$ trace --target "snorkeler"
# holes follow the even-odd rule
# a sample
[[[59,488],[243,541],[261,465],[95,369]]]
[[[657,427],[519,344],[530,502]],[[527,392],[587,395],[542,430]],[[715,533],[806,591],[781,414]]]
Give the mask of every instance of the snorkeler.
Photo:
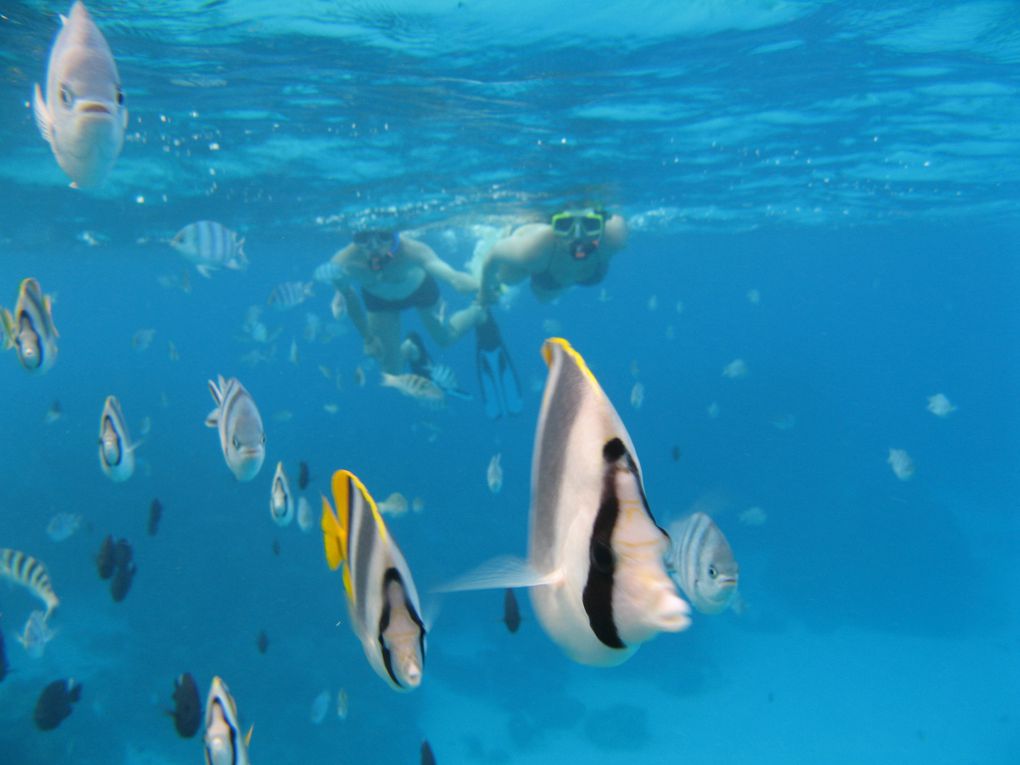
[[[478,302],[486,306],[496,302],[503,286],[517,284],[530,277],[531,288],[540,301],[549,302],[574,285],[593,285],[599,283],[608,271],[610,257],[626,246],[627,228],[622,216],[609,214],[603,209],[562,210],[552,216],[549,223],[527,223],[515,229],[510,236],[496,242],[482,260]],[[522,405],[519,382],[511,360],[504,347],[499,330],[489,312],[476,326],[476,358],[478,375],[488,416],[492,418],[521,411]]]
[[[440,258],[429,246],[392,230],[371,229],[355,232],[352,243],[333,255],[332,262],[338,266],[343,275],[334,284],[347,300],[351,318],[364,340],[366,353],[377,358],[384,373],[399,374],[402,366],[400,313],[406,309],[415,308],[429,334],[439,345],[450,345],[485,316],[485,309],[476,304],[457,312],[446,321],[441,317],[439,287],[435,279],[441,279],[463,293],[474,293],[480,285],[474,276],[454,269]],[[349,282],[355,282],[360,288],[363,313]]]

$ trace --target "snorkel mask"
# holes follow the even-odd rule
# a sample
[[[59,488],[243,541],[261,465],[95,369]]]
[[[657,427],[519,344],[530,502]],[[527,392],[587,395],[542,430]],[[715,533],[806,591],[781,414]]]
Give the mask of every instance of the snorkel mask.
[[[399,245],[399,240],[397,232],[386,229],[367,229],[354,233],[353,238],[354,243],[370,251],[368,262],[371,271],[381,271],[394,256]]]
[[[554,234],[560,237],[570,239],[569,250],[575,259],[584,259],[594,252],[599,248],[601,237],[604,231],[606,215],[604,211],[587,210],[589,211],[564,211],[553,215],[550,221]]]

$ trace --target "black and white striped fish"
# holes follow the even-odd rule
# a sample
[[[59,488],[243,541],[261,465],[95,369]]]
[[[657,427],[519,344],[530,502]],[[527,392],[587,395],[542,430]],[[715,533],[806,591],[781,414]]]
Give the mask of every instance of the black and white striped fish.
[[[5,308],[0,313],[5,334],[4,349],[15,348],[21,365],[30,372],[46,372],[54,365],[58,352],[57,339],[59,335],[53,321],[51,296],[43,296],[38,280],[30,277],[21,282],[17,302],[13,313]]]
[[[362,645],[369,663],[378,675],[396,691],[409,691],[421,684],[426,648],[426,628],[422,618],[418,595],[408,565],[386,526],[374,500],[359,479],[347,470],[339,470],[332,475],[332,492],[336,509],[323,497],[321,523],[328,566],[334,571],[342,565],[343,580],[352,626]]]
[[[237,233],[214,221],[203,220],[184,226],[170,241],[170,245],[196,266],[197,270],[206,278],[210,278],[213,270],[224,268],[235,270],[245,270],[249,264],[243,249],[244,241]]]
[[[314,282],[286,281],[275,286],[267,299],[267,304],[279,310],[288,310],[298,306],[314,295]]]
[[[224,379],[220,374],[216,382],[208,381],[209,390],[217,406],[205,420],[205,426],[218,429],[222,449],[227,465],[239,481],[250,481],[259,471],[265,458],[266,438],[261,417],[253,399],[237,378]]]
[[[277,465],[271,488],[270,503],[271,516],[276,524],[282,527],[290,524],[295,517],[295,506],[288,480],[281,460]]]
[[[59,599],[53,590],[49,576],[44,565],[33,557],[23,552],[8,548],[0,548],[0,577],[5,578],[28,589],[46,605],[46,619],[59,604]]]
[[[214,676],[206,702],[204,743],[205,765],[250,765],[248,750],[252,729],[246,735],[242,734],[238,719],[237,707],[228,687],[219,676]]]
[[[733,604],[736,597],[739,580],[739,568],[729,544],[722,532],[713,520],[703,512],[696,512],[671,524],[669,529],[671,544],[667,560],[677,582],[687,597],[698,611],[707,614],[718,614]]]
[[[121,407],[117,398],[111,395],[106,398],[101,416],[98,443],[98,450],[101,469],[114,482],[123,482],[132,476],[135,466],[134,451],[139,444],[131,442]]]
[[[542,354],[549,368],[533,451],[528,561],[501,558],[479,571],[445,587],[446,591],[490,587],[528,587],[535,614],[547,634],[577,663],[599,666],[622,664],[644,642],[661,632],[678,632],[690,626],[689,605],[680,598],[663,564],[670,540],[655,522],[645,497],[640,466],[633,443],[616,410],[579,353],[561,338],[552,338],[543,343]]]
[[[382,386],[394,388],[402,394],[415,399],[427,407],[435,409],[442,408],[445,404],[446,393],[430,378],[412,373],[407,373],[396,375],[383,372],[382,377]]]

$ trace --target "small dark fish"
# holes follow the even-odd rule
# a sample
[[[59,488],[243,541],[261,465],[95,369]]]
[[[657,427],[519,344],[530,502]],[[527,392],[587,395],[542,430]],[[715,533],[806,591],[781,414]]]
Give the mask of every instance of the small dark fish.
[[[266,654],[269,644],[269,640],[265,630],[260,630],[257,637],[256,644],[260,654]]]
[[[127,540],[122,538],[117,541],[113,549],[113,561],[115,569],[127,569],[133,560],[133,550],[130,544]]]
[[[115,545],[112,535],[107,535],[103,541],[96,557],[97,570],[100,578],[105,580],[110,578],[113,574],[116,568],[114,559]]]
[[[421,765],[436,765],[436,760],[431,748],[427,740],[423,740],[421,747]]]
[[[111,583],[111,596],[115,602],[120,602],[124,600],[130,590],[134,576],[137,570],[136,566],[132,562],[126,566],[118,568]]]
[[[300,490],[304,490],[307,486],[310,480],[309,468],[306,462],[302,461],[299,463],[298,486]]]
[[[673,461],[678,462],[681,456],[681,451],[678,445],[674,445],[671,452]]]
[[[272,546],[272,550],[275,556],[279,556],[281,551],[281,547],[280,543],[278,539],[274,539]]]
[[[519,628],[521,620],[518,604],[512,588],[507,588],[505,591],[503,621],[511,633],[516,633]]]
[[[61,679],[48,684],[39,697],[34,712],[34,721],[37,728],[44,731],[53,730],[66,718],[72,713],[72,703],[79,701],[83,687],[72,679]]]
[[[4,679],[8,673],[9,667],[6,656],[6,651],[2,631],[0,631],[0,682]]]
[[[166,713],[173,717],[176,730],[182,738],[192,738],[196,733],[202,720],[202,706],[197,686],[193,677],[190,673],[184,673],[175,680],[173,696],[174,711]]]
[[[151,502],[148,519],[148,534],[154,537],[157,533],[163,510],[162,505],[158,497]]]

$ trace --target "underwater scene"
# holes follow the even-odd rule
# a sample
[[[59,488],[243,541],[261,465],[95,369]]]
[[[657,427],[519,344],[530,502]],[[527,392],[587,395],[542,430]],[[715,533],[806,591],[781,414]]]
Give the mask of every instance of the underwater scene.
[[[1016,765],[1020,756],[1020,16],[1012,0],[569,2],[482,0],[123,0],[0,2],[0,480],[0,765],[112,765],[710,763],[761,765]]]

